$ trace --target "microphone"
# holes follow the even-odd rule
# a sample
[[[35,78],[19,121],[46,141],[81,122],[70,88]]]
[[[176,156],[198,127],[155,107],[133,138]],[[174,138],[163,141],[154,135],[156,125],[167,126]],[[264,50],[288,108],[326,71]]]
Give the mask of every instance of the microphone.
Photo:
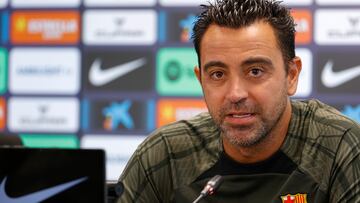
[[[223,176],[217,175],[215,176],[209,180],[203,189],[200,194],[192,203],[197,203],[203,198],[209,195],[215,194],[214,193],[218,188],[221,184],[223,180],[222,177]]]
[[[115,192],[118,197],[121,197],[122,193],[123,195],[124,189],[124,184],[123,183],[119,181],[116,185],[115,188]]]
[[[124,191],[124,187],[123,183],[119,181],[120,182],[114,182],[110,181],[106,183],[107,187],[107,202],[110,203],[114,203],[116,202],[118,198],[120,198]]]

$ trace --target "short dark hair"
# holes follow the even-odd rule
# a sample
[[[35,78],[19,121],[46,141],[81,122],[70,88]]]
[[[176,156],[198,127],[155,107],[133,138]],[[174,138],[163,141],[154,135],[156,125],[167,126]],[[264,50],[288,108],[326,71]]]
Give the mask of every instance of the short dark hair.
[[[288,62],[295,57],[295,24],[288,8],[279,4],[282,2],[274,0],[214,0],[214,2],[207,5],[201,5],[202,11],[198,16],[193,28],[193,33],[192,37],[196,52],[198,56],[198,61],[199,67],[201,67],[200,58],[200,43],[204,34],[210,25],[214,24],[225,27],[234,28],[234,29],[249,26],[255,22],[263,20],[263,21],[268,23],[273,27],[278,45],[281,50],[286,68]]]

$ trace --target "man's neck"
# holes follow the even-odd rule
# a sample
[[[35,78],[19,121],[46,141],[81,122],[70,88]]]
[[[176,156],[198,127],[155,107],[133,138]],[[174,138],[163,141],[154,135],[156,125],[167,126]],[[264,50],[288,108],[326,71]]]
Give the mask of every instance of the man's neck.
[[[278,123],[272,130],[265,138],[255,145],[247,147],[243,147],[235,146],[231,143],[223,136],[222,137],[223,141],[223,145],[225,153],[234,160],[240,163],[246,164],[255,163],[263,161],[267,159],[277,152],[281,147],[286,137],[288,126],[290,122],[291,114],[291,105],[290,100],[287,105],[283,114]]]

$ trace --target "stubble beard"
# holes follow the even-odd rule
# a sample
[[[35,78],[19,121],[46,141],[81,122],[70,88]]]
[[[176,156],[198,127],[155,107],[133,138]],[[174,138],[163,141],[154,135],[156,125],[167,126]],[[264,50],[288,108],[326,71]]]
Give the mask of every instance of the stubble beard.
[[[287,103],[287,96],[283,95],[281,100],[279,104],[275,106],[274,110],[268,113],[268,115],[264,115],[263,112],[259,106],[246,104],[247,103],[237,103],[229,104],[221,108],[217,116],[212,113],[213,118],[215,123],[221,131],[223,137],[229,141],[229,143],[236,147],[249,147],[254,146],[264,141],[271,134],[272,130],[276,127],[280,120],[285,110]],[[240,109],[255,113],[256,116],[259,116],[259,121],[251,126],[230,126],[224,122],[225,116],[230,110],[237,110]],[[249,133],[244,136],[244,131]]]

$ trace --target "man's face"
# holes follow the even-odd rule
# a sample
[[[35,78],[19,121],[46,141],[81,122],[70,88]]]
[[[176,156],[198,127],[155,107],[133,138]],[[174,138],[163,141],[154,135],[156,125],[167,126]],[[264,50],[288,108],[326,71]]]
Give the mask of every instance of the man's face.
[[[296,89],[298,74],[301,68],[301,62],[290,64],[289,74],[286,74],[284,62],[281,51],[277,44],[276,38],[272,27],[268,24],[260,21],[246,27],[238,29],[234,29],[211,25],[205,33],[200,44],[201,69],[195,68],[195,72],[202,86],[204,95],[209,111],[215,122],[221,129],[225,139],[233,145],[247,147],[252,146],[260,142],[281,125],[283,114],[286,108],[290,108],[288,96],[294,94]]]

